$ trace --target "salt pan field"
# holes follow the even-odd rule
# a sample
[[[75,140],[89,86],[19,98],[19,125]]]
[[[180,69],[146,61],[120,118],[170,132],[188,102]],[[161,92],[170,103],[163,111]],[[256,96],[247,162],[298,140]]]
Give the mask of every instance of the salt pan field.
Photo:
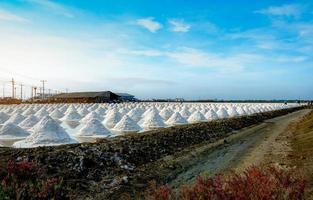
[[[241,116],[295,107],[300,105],[298,104],[262,103],[125,103],[121,104],[36,104],[4,105],[0,106],[0,144],[3,146],[11,146],[17,148],[28,148],[42,146],[49,146],[85,142],[93,142],[98,138],[107,138],[129,133],[139,133],[149,130],[193,123],[204,122],[221,119]]]

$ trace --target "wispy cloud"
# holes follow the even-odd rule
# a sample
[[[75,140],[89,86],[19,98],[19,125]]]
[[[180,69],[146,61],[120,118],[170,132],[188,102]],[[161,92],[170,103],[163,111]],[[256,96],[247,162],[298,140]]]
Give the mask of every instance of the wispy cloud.
[[[287,5],[277,6],[272,6],[265,9],[263,9],[255,11],[255,13],[263,14],[267,15],[278,16],[295,17],[299,17],[302,13],[302,6],[301,6],[297,4],[285,4]]]
[[[5,10],[0,10],[0,20],[6,21],[17,22],[22,23],[29,22],[29,20],[25,18],[21,17],[10,12]]]
[[[23,0],[26,2],[31,3],[37,5],[54,12],[54,13],[65,16],[65,17],[72,18],[74,17],[74,14],[65,6],[61,4],[48,0]]]
[[[136,24],[143,27],[153,33],[154,33],[160,29],[162,28],[162,26],[159,22],[155,21],[153,17],[150,17],[146,18],[138,19],[136,22]]]
[[[171,26],[171,31],[176,32],[188,32],[191,27],[191,25],[187,24],[180,20],[175,19],[171,19],[170,21],[169,19],[169,22]]]
[[[249,64],[257,62],[263,59],[263,56],[257,54],[237,53],[239,54],[225,55],[208,52],[205,52],[197,49],[189,48],[183,48],[182,50],[174,52],[167,53],[167,56],[172,59],[179,63],[183,64],[187,66],[196,67],[221,68],[224,68],[242,69],[248,65]]]
[[[151,57],[160,56],[164,54],[160,51],[153,49],[141,49],[137,50],[127,49],[123,48],[125,49],[120,49],[119,48],[118,53],[130,55],[139,56],[144,56]]]

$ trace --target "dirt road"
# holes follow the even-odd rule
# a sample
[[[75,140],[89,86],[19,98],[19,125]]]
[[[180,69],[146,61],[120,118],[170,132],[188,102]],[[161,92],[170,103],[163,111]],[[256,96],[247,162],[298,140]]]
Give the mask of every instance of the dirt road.
[[[192,156],[185,155],[175,158],[173,162],[180,163],[181,167],[177,170],[173,170],[169,176],[169,180],[168,184],[175,188],[183,184],[194,181],[193,180],[198,176],[202,174],[210,175],[229,170],[241,170],[252,165],[259,165],[265,163],[273,163],[281,165],[285,165],[284,160],[292,149],[289,142],[282,138],[286,137],[285,133],[293,122],[298,121],[311,111],[308,109],[302,110],[280,117],[268,120],[261,124],[241,130],[229,137],[225,140],[206,146],[199,147],[191,151]]]

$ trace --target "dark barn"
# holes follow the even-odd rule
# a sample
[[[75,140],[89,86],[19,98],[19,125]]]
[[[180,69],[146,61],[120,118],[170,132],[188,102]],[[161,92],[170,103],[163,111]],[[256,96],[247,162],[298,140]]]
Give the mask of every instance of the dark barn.
[[[64,93],[58,94],[53,96],[48,99],[53,102],[72,103],[99,103],[114,102],[118,100],[119,100],[119,96],[116,94],[112,92],[108,91],[104,91],[100,92],[82,92]]]

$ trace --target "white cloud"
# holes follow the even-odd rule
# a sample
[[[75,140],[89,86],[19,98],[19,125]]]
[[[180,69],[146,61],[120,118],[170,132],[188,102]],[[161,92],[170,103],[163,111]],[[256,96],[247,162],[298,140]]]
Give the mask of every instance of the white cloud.
[[[171,31],[176,32],[188,32],[191,27],[190,25],[178,20],[172,19],[173,20],[169,20],[169,24],[170,23],[172,27],[171,26]]]
[[[305,56],[278,56],[278,57],[273,59],[278,62],[291,63],[289,62],[298,63],[303,62],[309,59]]]
[[[158,22],[156,20],[155,22],[153,17],[150,17],[146,18],[138,19],[136,22],[136,24],[141,26],[147,29],[151,32],[154,33],[158,30],[162,28],[162,25]]]
[[[302,12],[302,8],[300,5],[294,4],[285,4],[287,5],[277,6],[272,6],[268,8],[259,10],[254,12],[261,14],[277,16],[295,17],[296,17],[300,16]]]
[[[15,22],[23,23],[28,22],[30,21],[28,20],[27,19],[16,15],[11,13],[11,12],[3,10],[0,10],[0,20]]]
[[[74,15],[69,9],[62,5],[49,0],[23,0],[25,1],[33,4],[38,5],[44,8],[52,11],[57,14],[62,15],[69,18],[73,18],[74,16]]]
[[[163,55],[164,54],[160,51],[153,49],[138,49],[140,50],[127,49],[123,48],[125,49],[119,49],[118,52],[119,53],[130,55],[139,56],[141,56],[154,57]]]
[[[241,69],[247,66],[248,64],[255,63],[263,59],[262,55],[255,54],[237,53],[239,54],[225,55],[208,52],[205,52],[200,50],[189,48],[185,48],[180,51],[172,52],[167,53],[167,56],[177,62],[187,66],[196,67],[220,68],[225,68],[229,69],[231,68],[240,70]]]

